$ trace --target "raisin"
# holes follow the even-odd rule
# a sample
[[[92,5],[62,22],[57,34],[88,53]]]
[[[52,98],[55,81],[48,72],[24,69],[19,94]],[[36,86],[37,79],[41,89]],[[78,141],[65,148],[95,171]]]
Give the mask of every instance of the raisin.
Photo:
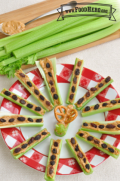
[[[111,77],[109,75],[105,80],[106,83],[110,81],[111,79]]]
[[[90,109],[89,105],[88,107],[87,105],[85,108],[85,111],[89,111]]]
[[[55,160],[56,158],[55,154],[54,156],[53,154],[51,157],[51,160]]]
[[[83,126],[88,126],[88,124],[87,123],[83,123]]]
[[[46,67],[49,68],[50,68],[50,64],[48,63],[46,63]]]
[[[57,152],[58,151],[54,148],[52,151],[52,153],[56,154]]]
[[[73,138],[71,138],[71,143],[74,144],[75,144],[75,139]]]
[[[32,118],[28,118],[28,121],[33,122],[33,119]]]
[[[8,96],[12,95],[11,94],[9,91],[5,91],[4,94]]]
[[[50,106],[50,102],[48,101],[46,101],[46,105],[49,106]]]
[[[94,91],[98,90],[97,89],[96,87],[93,87],[89,90]]]
[[[58,142],[54,142],[54,146],[57,147],[58,147]]]
[[[99,125],[99,128],[102,129],[104,128],[104,125]]]
[[[116,104],[118,102],[115,100],[113,100],[109,103]]]
[[[103,85],[103,83],[101,83],[97,85],[99,86],[97,87],[101,88]]]
[[[32,108],[34,106],[31,104],[27,104],[28,109],[29,108]]]
[[[13,151],[16,153],[20,152],[21,150],[21,148],[17,148]]]
[[[48,74],[51,78],[52,77],[52,73],[50,72],[48,72]]]
[[[76,84],[77,82],[77,77],[74,77],[73,79],[73,83]]]
[[[98,140],[94,140],[95,145],[96,144],[99,144],[101,142]]]
[[[28,86],[31,87],[32,87],[32,83],[29,81],[27,81]]]
[[[53,85],[54,84],[52,80],[50,80],[49,83],[51,85]]]
[[[53,97],[54,99],[58,99],[58,95],[56,94],[54,94]]]
[[[36,88],[34,91],[36,95],[39,95],[39,92]]]
[[[88,135],[87,140],[92,141],[93,139],[93,137],[92,136],[89,136]]]
[[[80,67],[81,65],[81,61],[78,61],[77,66]]]
[[[77,104],[80,104],[84,101],[84,97],[80,98],[77,102]]]
[[[90,169],[90,165],[88,164],[85,165],[86,169],[90,170],[88,169]]]
[[[50,165],[52,165],[52,167],[55,163],[55,161],[50,161]]]
[[[99,104],[96,104],[94,107],[95,110],[99,108]]]
[[[107,127],[106,128],[112,129],[115,128],[115,125],[109,124],[105,126]]]
[[[26,102],[26,101],[21,99],[20,102],[21,104],[25,104]]]
[[[79,75],[80,74],[80,70],[78,69],[75,70],[75,75]]]
[[[49,170],[49,174],[52,174],[54,170],[53,167],[50,167]]]
[[[81,133],[79,135],[80,137],[84,137],[82,136],[85,134]]]
[[[70,94],[69,98],[72,100],[74,96],[74,94]]]
[[[14,95],[11,97],[15,100],[17,100],[17,96],[15,95]]]
[[[118,100],[118,103],[120,103],[120,100]]]
[[[28,144],[30,144],[34,141],[34,137],[31,137],[29,141],[28,140]]]
[[[25,121],[25,117],[18,117],[18,119],[17,117],[18,121]]]
[[[83,154],[80,152],[76,155],[80,158],[83,158]]]
[[[36,135],[38,136],[34,136],[36,137],[33,139],[38,140],[41,138],[41,135]]]
[[[97,125],[93,123],[91,123],[91,126],[95,128],[97,128]]]
[[[107,103],[103,103],[102,106],[105,107],[107,106]]]
[[[55,88],[53,86],[51,89],[51,92],[55,92]]]
[[[75,87],[73,85],[71,90],[73,91],[71,92],[75,92]]]
[[[76,145],[75,150],[76,152],[80,150],[79,149],[78,145]]]
[[[113,153],[114,153],[114,149],[113,148],[109,148],[108,146],[109,151]]]
[[[23,144],[22,147],[23,149],[27,147],[28,144]]]
[[[9,119],[9,122],[14,122],[14,118],[10,118],[12,119]]]
[[[1,117],[0,122],[6,122],[6,120],[2,118]]]
[[[120,128],[120,124],[116,125]]]
[[[84,163],[86,163],[86,158],[83,159]]]
[[[40,95],[40,99],[44,101],[44,99],[45,99],[43,95]]]
[[[41,111],[41,107],[37,107],[36,106],[35,111]]]
[[[18,74],[22,77],[25,77],[25,74],[24,73],[20,73]]]
[[[89,97],[90,96],[90,92],[88,90],[85,95],[87,96],[85,97]]]
[[[102,148],[107,148],[107,146],[104,142],[102,145],[101,143]]]
[[[44,131],[43,133],[42,131],[42,135],[46,135],[48,133]]]
[[[42,119],[37,119],[36,122],[42,122]]]

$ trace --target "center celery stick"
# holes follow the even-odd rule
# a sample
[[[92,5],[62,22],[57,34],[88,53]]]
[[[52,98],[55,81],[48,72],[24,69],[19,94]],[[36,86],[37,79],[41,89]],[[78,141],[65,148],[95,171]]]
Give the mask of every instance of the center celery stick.
[[[66,103],[69,104],[73,104],[74,102],[77,91],[79,84],[82,72],[83,66],[83,60],[81,60],[77,58],[76,57],[74,68],[73,70],[70,84],[69,89],[67,96],[67,98]]]
[[[62,100],[59,89],[56,76],[56,58],[48,59],[47,57],[46,59],[38,61],[36,61],[36,64],[44,80],[49,94],[51,101],[54,106],[62,104]]]

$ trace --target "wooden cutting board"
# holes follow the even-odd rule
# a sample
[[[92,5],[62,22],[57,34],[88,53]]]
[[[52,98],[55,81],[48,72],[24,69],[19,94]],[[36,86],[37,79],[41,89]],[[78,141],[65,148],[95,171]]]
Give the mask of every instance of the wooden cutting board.
[[[71,1],[72,0],[48,0],[29,6],[7,13],[0,15],[0,23],[11,20],[16,20],[20,21],[24,23],[32,19],[45,13],[55,9],[56,8],[60,7],[61,4],[65,4]],[[49,58],[54,57],[60,58],[61,57],[77,52],[91,47],[96,46],[103,43],[116,39],[120,37],[120,30],[119,30],[114,33],[104,38],[89,44],[76,48],[61,53],[55,54],[51,56],[49,56]],[[59,15],[60,14],[53,14],[55,15],[50,15],[48,16],[35,21],[26,26],[26,30],[40,25],[48,22],[54,19],[57,19]],[[93,2],[97,0],[95,0],[79,0],[76,2]],[[29,68],[34,66],[36,65],[23,65],[22,68],[24,69]],[[0,34],[0,39],[5,37],[6,36],[1,33]]]

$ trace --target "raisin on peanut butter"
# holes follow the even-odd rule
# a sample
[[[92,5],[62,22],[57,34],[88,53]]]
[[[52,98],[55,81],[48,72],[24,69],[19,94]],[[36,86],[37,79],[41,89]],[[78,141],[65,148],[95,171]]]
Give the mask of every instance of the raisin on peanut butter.
[[[9,91],[5,91],[4,94],[8,96],[12,95],[11,94]]]

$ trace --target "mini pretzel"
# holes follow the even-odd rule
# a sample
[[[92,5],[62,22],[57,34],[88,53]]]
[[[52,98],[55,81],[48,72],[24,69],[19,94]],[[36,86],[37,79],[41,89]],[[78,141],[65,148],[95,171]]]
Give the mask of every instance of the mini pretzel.
[[[55,118],[56,116],[57,121],[61,123],[68,124],[74,120],[77,116],[78,114],[77,110],[72,108],[69,106],[66,107],[61,105],[62,106],[57,106],[54,110]],[[56,111],[59,110],[59,112]],[[60,117],[61,118],[58,117],[59,115]]]

